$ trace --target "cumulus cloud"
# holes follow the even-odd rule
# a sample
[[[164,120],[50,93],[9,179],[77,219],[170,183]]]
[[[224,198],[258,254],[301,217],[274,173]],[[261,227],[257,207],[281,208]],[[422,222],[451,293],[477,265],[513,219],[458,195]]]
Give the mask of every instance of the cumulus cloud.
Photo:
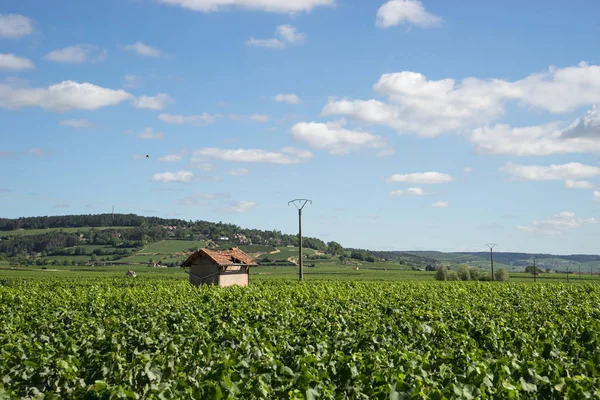
[[[215,122],[221,115],[213,115],[205,113],[197,115],[179,115],[163,113],[158,116],[158,119],[166,123],[179,125],[184,124],[210,124]]]
[[[296,27],[286,24],[277,26],[277,34],[285,41],[289,43],[302,43],[305,39],[305,35],[299,32]]]
[[[257,207],[257,203],[249,201],[242,201],[223,207],[222,210],[227,213],[244,213],[252,210]]]
[[[477,152],[487,154],[507,154],[521,156],[558,154],[563,153],[600,153],[600,110],[595,106],[584,115],[576,120],[570,125],[564,128],[561,122],[552,122],[544,125],[514,128],[505,124],[497,124],[491,127],[481,127],[474,130],[469,138]]]
[[[116,90],[105,88],[89,83],[80,83],[72,81],[65,81],[50,86],[47,88],[33,88],[12,86],[11,84],[0,84],[0,108],[14,109],[24,107],[32,107],[37,106],[49,111],[87,110],[95,110],[100,108],[119,104],[124,101],[132,99],[134,96],[123,90]]]
[[[305,122],[295,124],[291,129],[292,136],[295,140],[304,142],[314,149],[322,150],[326,150],[331,154],[344,154],[365,148],[383,149],[388,146],[385,140],[379,136],[364,132],[345,129],[343,120],[329,123]]]
[[[584,181],[567,180],[564,182],[566,188],[577,189],[593,189],[594,185],[590,182],[586,181]]]
[[[528,232],[541,234],[547,236],[557,236],[562,235],[564,231],[575,229],[582,227],[589,224],[595,224],[599,221],[595,218],[579,218],[572,212],[562,212],[552,216],[544,220],[538,221],[533,221],[530,225],[524,226],[517,226],[517,229]]]
[[[390,191],[390,196],[397,196],[401,197],[408,196],[423,196],[427,194],[420,188],[409,188],[405,190],[395,190],[391,192]]]
[[[600,190],[594,190],[593,193],[593,199],[598,201],[599,199],[600,201]]]
[[[557,165],[553,164],[548,166],[516,164],[509,162],[499,170],[507,174],[511,180],[547,181],[557,180],[568,181],[572,181],[594,177],[600,175],[600,167],[590,166],[575,162]]]
[[[135,108],[144,109],[157,110],[161,110],[167,106],[174,103],[174,100],[168,95],[164,93],[160,93],[155,96],[141,96],[134,100],[133,104]]]
[[[279,37],[264,39],[257,39],[253,37],[247,40],[246,44],[251,46],[275,49],[281,49],[285,48],[290,44],[299,44],[303,43],[305,39],[305,35],[299,32],[294,26],[288,25],[279,25],[276,29],[276,35]]]
[[[278,164],[296,164],[311,158],[313,153],[302,150],[289,147],[285,147],[278,151],[268,151],[261,149],[232,149],[206,148],[195,151],[194,155],[209,158],[233,162],[267,163]]]
[[[171,172],[157,173],[152,176],[152,180],[162,182],[168,183],[175,182],[190,182],[194,178],[194,174],[189,171],[180,171],[176,172]]]
[[[296,0],[292,1],[288,0],[156,0],[160,3],[177,6],[198,12],[214,12],[241,9],[263,11],[277,13],[289,13],[310,12],[314,7],[325,6],[333,6],[336,0]]]
[[[561,68],[551,67],[547,72],[532,74],[520,80],[512,81],[497,79],[482,79],[470,77],[458,83],[451,79],[431,80],[418,72],[404,71],[395,73],[383,74],[373,87],[374,91],[386,99],[355,100],[346,98],[331,97],[321,112],[323,116],[341,115],[366,123],[387,126],[401,133],[415,133],[421,136],[435,136],[445,132],[461,131],[492,122],[505,112],[505,102],[515,101],[525,106],[553,113],[571,112],[582,106],[600,103],[600,66],[581,63],[576,66]]]
[[[34,21],[31,19],[25,16],[17,14],[0,14],[0,38],[17,39],[32,34],[34,31]]]
[[[107,53],[106,49],[103,50],[96,46],[88,44],[81,44],[58,49],[53,51],[44,56],[44,59],[51,61],[62,63],[82,64],[87,63],[95,63],[103,61],[106,57]]]
[[[435,27],[440,26],[442,22],[442,18],[426,11],[420,0],[390,0],[379,8],[377,14],[376,25],[381,28],[387,28],[401,24],[409,24],[424,27]]]
[[[273,98],[275,102],[282,102],[295,105],[300,104],[301,102],[300,98],[295,94],[293,93],[287,94],[281,93],[283,94],[278,94]]]
[[[138,41],[130,45],[120,46],[123,50],[131,51],[141,56],[150,57],[159,57],[163,54],[159,49],[151,47],[152,46],[147,45],[140,41]]]
[[[159,132],[154,132],[153,129],[148,127],[148,128],[143,129],[145,130],[143,131],[136,136],[139,139],[162,139],[164,138],[164,134]]]
[[[447,208],[449,206],[448,202],[439,201],[439,202],[434,203],[433,202],[432,207],[437,208]]]
[[[0,70],[13,71],[27,70],[36,69],[32,61],[26,58],[17,56],[13,54],[0,54]]]
[[[428,184],[437,184],[448,183],[454,181],[454,178],[450,175],[434,171],[417,173],[405,174],[395,174],[388,178],[387,177],[387,181],[392,183],[397,182],[413,183]]]
[[[93,125],[89,120],[85,119],[72,119],[70,120],[64,120],[60,121],[60,126],[66,126],[79,129],[88,128],[92,127]]]

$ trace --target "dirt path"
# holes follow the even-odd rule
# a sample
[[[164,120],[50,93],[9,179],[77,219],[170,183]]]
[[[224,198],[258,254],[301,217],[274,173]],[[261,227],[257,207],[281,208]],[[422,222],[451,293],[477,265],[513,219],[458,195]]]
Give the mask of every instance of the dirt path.
[[[277,249],[273,251],[268,254],[276,254],[281,252],[281,250],[279,249]]]
[[[296,265],[298,265],[298,263],[295,257],[289,257],[287,260],[292,263]]]

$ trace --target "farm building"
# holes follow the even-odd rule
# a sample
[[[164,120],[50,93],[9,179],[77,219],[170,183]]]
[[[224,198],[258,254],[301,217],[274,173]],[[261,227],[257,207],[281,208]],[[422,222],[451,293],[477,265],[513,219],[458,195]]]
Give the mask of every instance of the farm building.
[[[182,265],[182,267],[189,267],[189,279],[191,284],[197,286],[204,284],[213,284],[223,286],[239,285],[244,286],[248,285],[249,279],[249,267],[257,265],[254,260],[242,251],[237,248],[232,248],[228,250],[220,251],[205,249],[201,249],[193,253]]]

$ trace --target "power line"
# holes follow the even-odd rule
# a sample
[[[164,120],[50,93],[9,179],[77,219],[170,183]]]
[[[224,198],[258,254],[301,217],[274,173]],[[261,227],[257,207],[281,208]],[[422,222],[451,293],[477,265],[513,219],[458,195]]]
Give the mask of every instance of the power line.
[[[288,206],[292,203],[298,209],[299,223],[299,263],[298,261],[299,269],[299,280],[302,281],[303,279],[303,270],[302,247],[302,210],[307,203],[312,204],[312,201],[308,199],[295,199],[288,202]]]

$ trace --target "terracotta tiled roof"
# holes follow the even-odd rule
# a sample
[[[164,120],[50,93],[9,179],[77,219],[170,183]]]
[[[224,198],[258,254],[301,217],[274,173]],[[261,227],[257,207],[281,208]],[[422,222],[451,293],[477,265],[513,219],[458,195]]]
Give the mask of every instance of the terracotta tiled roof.
[[[242,251],[237,248],[232,248],[228,250],[220,251],[205,249],[201,249],[191,254],[187,260],[181,265],[185,266],[189,266],[196,258],[204,256],[210,258],[214,262],[219,265],[245,264],[253,266],[257,265],[255,261]]]

